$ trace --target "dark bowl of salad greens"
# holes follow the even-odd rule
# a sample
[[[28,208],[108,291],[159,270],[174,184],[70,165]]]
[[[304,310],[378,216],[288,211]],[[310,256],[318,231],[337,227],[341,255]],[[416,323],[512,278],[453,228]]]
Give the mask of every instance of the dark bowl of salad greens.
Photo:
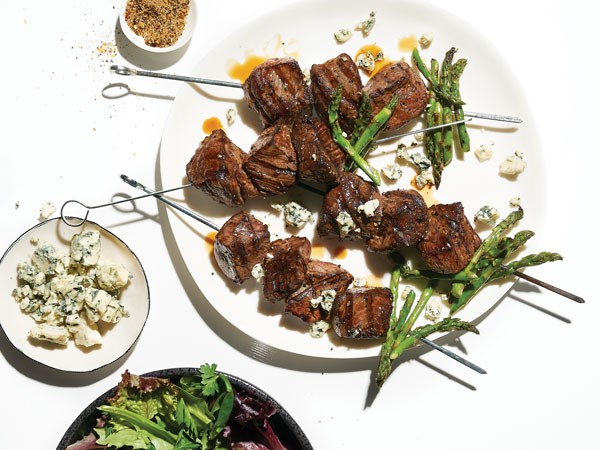
[[[266,393],[252,384],[237,377],[216,370],[216,364],[204,364],[198,368],[177,368],[160,370],[138,376],[125,371],[119,384],[99,397],[83,410],[66,432],[58,445],[56,450],[127,449],[170,450],[214,449],[253,450],[313,450],[312,445],[298,424],[280,404]]]

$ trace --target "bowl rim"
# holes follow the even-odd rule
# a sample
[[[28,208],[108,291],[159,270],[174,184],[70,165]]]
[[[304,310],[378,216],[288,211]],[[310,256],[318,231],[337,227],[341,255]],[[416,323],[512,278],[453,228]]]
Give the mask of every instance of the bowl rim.
[[[119,15],[119,21],[120,27],[124,35],[132,44],[141,49],[153,53],[169,53],[184,47],[191,39],[193,35],[197,20],[196,13],[196,7],[195,0],[189,0],[189,9],[185,27],[179,39],[173,44],[167,47],[153,47],[146,44],[145,43],[143,38],[135,33],[129,26],[125,18],[125,12],[127,4],[129,0],[123,0],[121,4]]]
[[[291,443],[300,447],[290,447],[290,449],[307,450],[313,450],[312,445],[304,432],[292,416],[281,405],[277,400],[257,386],[237,376],[217,370],[219,374],[225,375],[236,389],[249,392],[256,398],[261,401],[267,400],[273,404],[277,411],[274,417],[278,426],[285,426],[289,432],[289,438],[296,441]],[[56,450],[63,450],[77,439],[82,437],[77,434],[88,429],[90,425],[99,415],[97,407],[105,403],[106,399],[116,394],[117,384],[93,400],[75,419],[63,435]],[[199,369],[192,367],[182,367],[156,370],[145,373],[139,376],[166,378],[173,380],[197,373]]]
[[[136,261],[139,268],[143,276],[143,280],[145,295],[145,300],[147,304],[145,315],[137,333],[130,343],[130,345],[109,361],[88,369],[71,369],[54,365],[48,362],[42,361],[29,354],[14,342],[11,335],[7,332],[2,324],[4,318],[0,316],[0,328],[13,348],[30,360],[45,367],[67,373],[74,373],[87,374],[95,372],[114,363],[129,353],[138,341],[145,327],[150,313],[151,303],[150,289],[146,272],[137,254],[118,236],[106,228],[93,221],[86,219],[84,223],[88,223],[106,233],[114,239],[126,249]],[[7,257],[17,244],[33,231],[43,226],[48,226],[53,222],[62,220],[61,217],[55,217],[41,222],[23,232],[13,241],[0,258],[0,265],[1,267]]]

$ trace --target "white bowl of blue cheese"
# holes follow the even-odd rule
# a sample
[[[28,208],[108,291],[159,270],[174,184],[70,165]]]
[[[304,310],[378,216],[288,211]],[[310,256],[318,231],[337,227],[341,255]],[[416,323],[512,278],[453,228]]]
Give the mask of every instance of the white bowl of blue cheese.
[[[88,221],[82,227],[69,227],[58,218],[46,221],[32,228],[19,237],[6,252],[0,261],[0,324],[12,344],[24,355],[46,366],[69,372],[91,372],[120,359],[132,348],[142,331],[149,313],[150,305],[148,283],[141,263],[127,245],[113,234],[95,223]]]

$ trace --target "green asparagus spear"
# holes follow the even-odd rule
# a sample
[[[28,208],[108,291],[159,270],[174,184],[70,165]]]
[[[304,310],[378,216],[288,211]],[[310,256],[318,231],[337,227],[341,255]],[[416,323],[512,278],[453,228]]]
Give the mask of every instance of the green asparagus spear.
[[[452,66],[451,87],[452,92],[456,97],[460,98],[459,87],[459,80],[467,63],[466,59],[460,59]],[[457,130],[460,146],[463,152],[470,152],[470,139],[465,122],[457,125]],[[454,120],[464,120],[464,111],[461,105],[454,105]]]
[[[414,346],[420,339],[428,336],[436,332],[467,331],[479,334],[478,329],[471,323],[456,318],[448,317],[439,322],[415,328],[395,349],[394,351],[400,354],[404,351]]]
[[[448,86],[441,83],[433,77],[431,73],[427,68],[420,56],[418,49],[415,48],[412,53],[412,56],[416,64],[418,69],[429,82],[433,90],[437,95],[441,99],[445,100],[453,105],[464,105],[465,102],[455,96],[451,91]]]
[[[453,151],[454,137],[452,127],[448,126],[441,130],[443,136],[442,139],[442,146],[443,162],[444,166],[448,166],[453,158]],[[442,123],[449,123],[453,121],[453,114],[451,108],[448,106],[444,106],[442,109]]]
[[[552,252],[542,252],[540,253],[526,256],[516,261],[507,264],[505,268],[500,267],[496,268],[490,278],[490,281],[509,276],[514,274],[514,272],[523,268],[535,266],[543,264],[547,262],[552,262],[562,260],[562,256],[560,254]]]
[[[350,140],[352,145],[355,145],[357,141],[369,124],[372,116],[372,104],[369,95],[364,91],[362,91],[359,103],[359,107],[357,121],[356,119]]]
[[[366,161],[355,149],[344,135],[338,122],[339,116],[339,106],[342,93],[340,84],[336,89],[334,96],[328,110],[328,116],[333,139],[355,162],[358,166],[373,182],[378,187],[381,183],[381,178],[379,172],[369,164]]]

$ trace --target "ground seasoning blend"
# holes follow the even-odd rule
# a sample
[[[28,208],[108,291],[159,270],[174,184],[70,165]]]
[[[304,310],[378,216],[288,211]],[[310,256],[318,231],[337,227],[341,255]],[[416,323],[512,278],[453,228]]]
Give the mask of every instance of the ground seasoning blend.
[[[125,18],[128,25],[136,34],[144,39],[146,45],[153,47],[168,47],[176,43],[180,37],[184,29],[189,11],[189,0],[128,0],[125,12]]]

